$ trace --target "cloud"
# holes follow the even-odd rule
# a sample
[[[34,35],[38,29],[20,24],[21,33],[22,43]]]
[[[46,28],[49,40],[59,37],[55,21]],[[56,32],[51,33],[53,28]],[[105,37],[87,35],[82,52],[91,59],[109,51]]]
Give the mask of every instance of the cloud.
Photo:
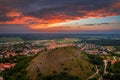
[[[120,23],[97,23],[95,24],[82,24],[82,26],[91,26],[102,25],[107,25],[116,24],[120,24]]]
[[[72,20],[80,20],[78,19],[88,18],[92,17],[97,18],[111,16],[115,16],[120,15],[120,0],[0,0],[0,24],[20,24],[30,26],[28,27],[32,29],[47,28],[51,28],[52,30],[51,26],[53,26],[53,27],[59,24],[59,25],[63,22],[68,22]],[[95,24],[86,24],[83,26],[93,26],[97,24]],[[67,30],[67,28],[63,28],[66,30]],[[106,24],[105,22],[104,25]],[[76,28],[75,30],[77,30]]]
[[[16,10],[20,12],[23,16],[30,16],[42,19],[42,20],[46,20],[54,18],[58,18],[56,17],[60,16],[60,18],[64,19],[68,19],[70,20],[75,19],[79,17],[79,18],[83,18],[87,16],[88,17],[95,17],[100,16],[98,17],[107,16],[112,16],[112,14],[117,15],[119,15],[120,13],[119,8],[120,10],[119,3],[120,5],[120,1],[118,0],[68,0],[70,1],[66,0],[58,0],[60,1],[56,0],[0,0],[0,7],[4,8],[3,9],[1,12],[1,15],[4,15],[3,18],[0,20],[6,21],[4,20],[8,21],[8,19],[3,19],[9,17],[4,14],[8,14],[9,13],[11,9]],[[9,7],[10,9],[6,9],[6,7]]]
[[[119,15],[120,13],[118,9],[119,8],[118,6],[116,10],[116,7],[112,7],[114,4],[119,2],[120,4],[120,1],[116,0],[117,1],[113,0],[74,0],[74,1],[70,3],[70,2],[67,1],[69,0],[59,1],[57,2],[56,0],[51,0],[56,4],[58,4],[60,5],[58,6],[57,6],[53,4],[48,6],[53,6],[51,7],[44,7],[35,11],[32,11],[24,14],[27,15],[37,17],[38,17],[44,20],[50,19],[58,16],[61,14],[62,15],[61,17],[62,19],[65,15],[67,18],[68,19],[73,20],[71,19],[76,19],[75,17],[83,18],[86,17],[104,17],[108,16]],[[59,2],[63,2],[62,4],[59,4],[59,3]],[[44,0],[46,1],[48,0]]]
[[[5,15],[10,12],[10,9],[9,8],[2,5],[0,5],[0,22],[9,21],[9,20],[13,20],[13,18],[10,18]]]
[[[12,25],[5,24],[1,24],[0,27],[0,33],[22,33],[20,32],[26,33],[34,31],[30,29],[25,25],[17,24],[10,24]]]

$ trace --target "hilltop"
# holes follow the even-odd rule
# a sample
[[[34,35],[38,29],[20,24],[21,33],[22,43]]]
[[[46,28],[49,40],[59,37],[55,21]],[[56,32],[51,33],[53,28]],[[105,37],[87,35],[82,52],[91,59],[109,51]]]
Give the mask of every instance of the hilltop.
[[[27,68],[27,74],[31,80],[43,80],[49,78],[49,80],[68,80],[70,79],[65,79],[61,78],[61,76],[64,77],[68,76],[67,77],[73,80],[73,79],[78,80],[85,80],[95,72],[95,66],[90,62],[88,57],[83,52],[78,49],[80,48],[75,47],[71,47],[70,46],[66,47],[58,48],[54,49],[45,51],[41,53],[29,63],[29,66]]]

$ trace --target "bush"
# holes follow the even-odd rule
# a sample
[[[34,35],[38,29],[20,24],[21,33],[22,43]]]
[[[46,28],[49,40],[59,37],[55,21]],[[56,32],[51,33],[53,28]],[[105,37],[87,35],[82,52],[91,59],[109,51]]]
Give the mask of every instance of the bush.
[[[82,80],[80,78],[70,75],[64,72],[60,72],[62,73],[56,75],[46,76],[46,80]]]
[[[96,65],[103,65],[103,59],[99,56],[101,55],[88,55],[88,56],[90,60],[90,62],[91,62]]]

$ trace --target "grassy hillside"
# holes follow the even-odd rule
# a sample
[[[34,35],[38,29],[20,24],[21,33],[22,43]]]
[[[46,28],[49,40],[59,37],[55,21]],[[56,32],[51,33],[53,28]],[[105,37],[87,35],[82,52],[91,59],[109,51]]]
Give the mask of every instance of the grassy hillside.
[[[89,58],[82,52],[77,48],[75,47],[64,47],[62,48],[58,48],[53,50],[49,50],[40,54],[35,58],[31,61],[27,69],[28,75],[29,76],[31,80],[59,80],[85,80],[95,72],[95,68],[93,64],[89,62]],[[65,77],[69,79],[64,79],[63,78],[64,76],[67,76]],[[67,75],[63,75],[64,74],[65,74]],[[71,79],[70,78],[71,76]]]

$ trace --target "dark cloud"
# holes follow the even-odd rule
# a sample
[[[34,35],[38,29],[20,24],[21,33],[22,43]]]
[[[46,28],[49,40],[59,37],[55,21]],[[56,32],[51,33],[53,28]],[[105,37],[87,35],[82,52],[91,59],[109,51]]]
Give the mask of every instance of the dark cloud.
[[[0,6],[0,22],[9,21],[13,19],[14,18],[10,18],[5,15],[11,11],[11,9],[5,6],[1,5]]]
[[[0,33],[19,33],[23,32],[24,33],[29,33],[34,31],[32,30],[27,27],[25,26],[27,25],[15,24],[10,24],[12,25],[6,24],[1,24],[0,27]],[[17,27],[16,28],[16,26],[17,26]]]
[[[120,7],[115,8],[112,6],[116,3],[120,3],[120,0],[0,0],[0,19],[1,23],[3,21],[8,21],[13,19],[15,18],[6,16],[6,14],[13,10],[18,10],[16,11],[22,12],[20,13],[24,16],[30,16],[38,18],[45,20],[55,18],[55,16],[61,16],[58,18],[67,19],[65,18],[69,19],[73,19],[77,17],[83,18],[84,16],[88,15],[89,12],[95,12],[91,15],[89,13],[89,17],[90,16],[96,17],[98,15],[97,13],[96,15],[97,11],[102,10],[104,10],[99,13],[99,15],[100,15],[104,16],[104,13],[108,14],[110,16],[113,14],[120,15]],[[6,7],[9,7],[9,9],[6,9]],[[2,10],[1,8],[2,6]]]
[[[48,18],[48,20],[51,16],[64,15],[75,17],[83,17],[89,13],[90,11],[96,12],[94,13],[91,15],[97,16],[99,14],[95,14],[97,12],[95,11],[102,10],[107,11],[110,13],[108,14],[109,16],[112,15],[114,13],[118,15],[120,14],[120,10],[118,8],[116,9],[112,8],[112,5],[114,5],[114,3],[120,2],[119,0],[74,0],[74,1],[72,0],[68,2],[68,0],[64,0],[58,1],[53,0],[50,2],[54,1],[54,4],[50,3],[51,5],[48,6],[54,6],[52,7],[44,7],[36,11],[34,11],[26,13],[28,15],[41,18],[44,19]],[[104,16],[103,14],[107,12],[100,12],[102,13],[98,13],[102,16]],[[48,1],[49,3],[49,0],[45,0],[46,2]],[[54,5],[56,4],[60,6],[58,6]],[[40,7],[39,5],[38,7]],[[90,14],[89,16],[91,16]],[[61,2],[63,3],[60,3]]]
[[[101,25],[105,25],[116,24],[120,24],[120,23],[96,23],[94,24],[84,24],[81,26],[90,26],[93,27],[91,26]]]

